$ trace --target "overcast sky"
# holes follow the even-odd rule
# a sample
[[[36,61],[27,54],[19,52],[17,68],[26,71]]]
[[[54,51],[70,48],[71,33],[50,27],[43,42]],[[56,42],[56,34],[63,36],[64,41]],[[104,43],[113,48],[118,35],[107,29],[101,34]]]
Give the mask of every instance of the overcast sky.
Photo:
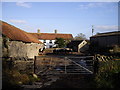
[[[113,31],[117,31],[118,29],[118,3],[116,2],[3,2],[2,5],[2,20],[7,22],[21,29],[28,32],[37,32],[38,27],[40,29],[42,33],[53,33],[56,28],[58,31],[58,33],[70,33],[74,35],[72,36],[75,36],[80,33],[81,33],[85,34],[88,39],[92,34],[92,25],[94,25],[94,34],[98,33]]]

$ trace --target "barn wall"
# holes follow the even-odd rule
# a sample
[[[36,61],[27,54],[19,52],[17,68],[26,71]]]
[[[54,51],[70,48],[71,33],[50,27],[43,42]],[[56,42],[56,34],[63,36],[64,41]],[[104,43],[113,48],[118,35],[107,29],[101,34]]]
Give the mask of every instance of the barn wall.
[[[39,49],[44,47],[44,45],[43,44],[33,43],[25,43],[21,41],[10,41],[9,38],[5,37],[3,37],[2,40],[2,57],[13,57],[17,59],[21,58],[30,59],[34,59],[34,56],[38,56],[39,50]]]
[[[43,47],[43,44],[31,43],[26,43],[15,41],[9,41],[8,46],[8,56],[10,57],[23,58],[27,58],[34,59],[34,56],[38,56],[39,50],[39,49]]]
[[[120,35],[113,35],[109,36],[105,36],[97,37],[92,37],[90,40],[93,45],[94,43],[96,47],[110,47],[116,45],[120,45]]]
[[[110,35],[106,36],[102,36],[92,37],[90,39],[90,44],[91,42],[90,47],[91,51],[94,52],[103,51],[101,52],[107,51],[111,50],[110,49],[115,47],[116,45],[120,47],[120,35]]]

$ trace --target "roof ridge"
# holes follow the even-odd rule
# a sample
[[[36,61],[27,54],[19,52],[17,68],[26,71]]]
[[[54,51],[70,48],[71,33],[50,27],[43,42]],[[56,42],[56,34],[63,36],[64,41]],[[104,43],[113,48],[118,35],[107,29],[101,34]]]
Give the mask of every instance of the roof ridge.
[[[68,39],[72,39],[73,38],[72,34],[63,34],[49,33],[29,33],[32,34],[38,38],[38,39],[45,40],[55,40],[55,38],[61,38]]]
[[[108,36],[112,35],[116,35],[120,34],[120,31],[116,31],[112,32],[109,32],[97,34],[93,36],[90,37],[104,36],[107,36],[110,35]]]
[[[66,33],[30,33],[33,34],[68,34]]]
[[[7,23],[8,22],[1,21],[2,23],[2,25],[0,25],[1,29],[0,30],[3,32],[1,33],[5,35],[12,40],[25,42],[29,42],[38,43],[43,43],[39,41],[38,38],[37,38],[30,34],[25,31],[22,30],[14,26]]]

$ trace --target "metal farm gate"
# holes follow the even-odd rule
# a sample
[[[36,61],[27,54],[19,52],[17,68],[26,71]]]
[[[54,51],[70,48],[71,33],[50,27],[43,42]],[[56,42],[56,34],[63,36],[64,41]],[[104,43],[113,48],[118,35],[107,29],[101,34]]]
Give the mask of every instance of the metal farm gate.
[[[50,75],[59,74],[93,74],[94,68],[93,69],[94,63],[94,56],[85,56],[73,57],[67,56],[69,57],[57,56],[58,57],[54,56],[40,56],[36,57],[34,64],[34,72],[37,74],[45,75],[46,74],[52,74]]]
[[[83,56],[81,57],[69,57],[65,60],[67,60],[71,61],[70,65],[64,67],[67,67],[65,69],[65,73],[70,74],[93,74],[93,70],[94,60],[93,62],[94,58],[93,56]]]

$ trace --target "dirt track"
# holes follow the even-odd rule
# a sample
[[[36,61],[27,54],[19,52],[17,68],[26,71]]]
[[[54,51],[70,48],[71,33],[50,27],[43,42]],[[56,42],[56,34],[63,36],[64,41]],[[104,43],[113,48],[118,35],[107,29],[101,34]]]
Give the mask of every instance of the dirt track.
[[[49,86],[45,87],[42,88],[95,88],[94,84],[93,75],[67,75],[62,77],[60,77],[62,78],[58,80]]]

